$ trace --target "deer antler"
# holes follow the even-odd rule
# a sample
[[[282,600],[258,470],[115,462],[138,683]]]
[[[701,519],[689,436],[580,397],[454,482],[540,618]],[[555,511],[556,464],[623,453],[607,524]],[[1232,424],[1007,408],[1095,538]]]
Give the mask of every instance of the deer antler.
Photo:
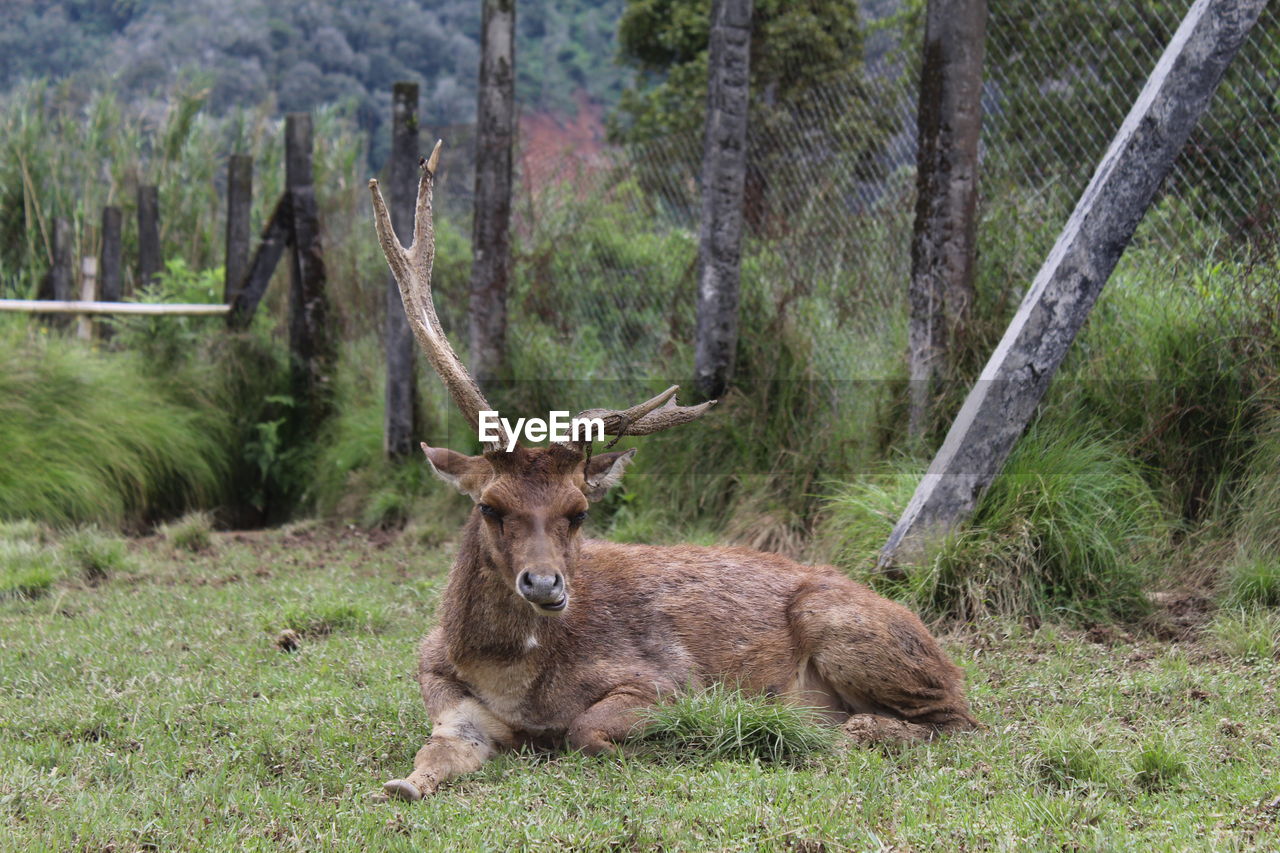
[[[616,437],[610,448],[620,438],[627,435],[637,436],[653,434],[697,419],[717,402],[713,400],[687,407],[678,405],[675,398],[679,386],[673,386],[646,401],[624,410],[591,409],[579,413],[575,419],[600,418],[604,423],[604,434]],[[570,442],[570,445],[582,449],[587,442]]]
[[[437,141],[430,157],[422,161],[416,204],[413,242],[409,249],[405,250],[396,234],[376,179],[369,181],[377,231],[381,247],[398,286],[407,319],[422,350],[447,387],[452,398],[472,426],[479,428],[479,411],[492,409],[477,384],[447,340],[436,314],[431,291],[431,278],[435,249],[433,221],[432,192],[442,141]],[[505,447],[507,442],[506,430],[499,421],[499,442],[489,444],[490,449]]]

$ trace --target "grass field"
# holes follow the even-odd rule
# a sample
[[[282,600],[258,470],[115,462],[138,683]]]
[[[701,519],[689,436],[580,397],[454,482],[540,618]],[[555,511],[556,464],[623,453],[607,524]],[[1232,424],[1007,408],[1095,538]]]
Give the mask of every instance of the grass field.
[[[1200,615],[1193,601],[1178,599],[1155,630],[978,624],[949,629],[945,645],[968,673],[973,706],[989,731],[914,747],[863,748],[840,744],[779,762],[639,742],[620,758],[525,754],[502,758],[420,805],[369,801],[384,779],[405,774],[428,728],[412,675],[415,643],[431,623],[449,561],[447,549],[426,551],[357,532],[306,527],[251,534],[215,534],[210,545],[173,537],[131,541],[106,570],[80,571],[59,544],[24,526],[10,536],[29,564],[47,553],[53,579],[47,589],[10,591],[0,604],[0,848],[29,850],[240,849],[562,849],[969,850],[994,849],[1096,850],[1276,849],[1280,842],[1280,690],[1274,612]],[[296,651],[281,651],[275,640],[286,627],[301,637]]]

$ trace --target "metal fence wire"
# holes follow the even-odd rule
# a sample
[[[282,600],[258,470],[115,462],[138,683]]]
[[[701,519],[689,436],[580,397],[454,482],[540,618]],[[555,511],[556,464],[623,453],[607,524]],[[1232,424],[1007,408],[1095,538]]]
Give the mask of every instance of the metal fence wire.
[[[834,381],[881,379],[904,375],[907,284],[913,214],[919,33],[898,22],[869,20],[868,61],[857,75],[807,92],[802,102],[757,112],[750,124],[743,261],[743,324],[748,333],[760,333],[759,316],[770,316],[769,328],[815,341],[804,375]],[[694,324],[701,138],[697,133],[663,138],[644,145],[519,153],[516,225],[524,273],[513,294],[513,345],[529,350],[568,342],[593,354],[589,375],[597,379],[639,378],[664,358],[691,347]],[[1016,305],[1189,4],[1119,3],[1073,12],[1078,3],[1013,1],[991,4],[987,38],[979,213],[980,287],[1008,287]],[[1140,227],[1115,276],[1122,279],[1137,264],[1195,262],[1229,251],[1266,252],[1273,246],[1280,198],[1279,25],[1270,10],[1254,29]],[[540,379],[555,376],[559,367],[533,359]],[[792,366],[780,362],[772,379],[791,379]]]

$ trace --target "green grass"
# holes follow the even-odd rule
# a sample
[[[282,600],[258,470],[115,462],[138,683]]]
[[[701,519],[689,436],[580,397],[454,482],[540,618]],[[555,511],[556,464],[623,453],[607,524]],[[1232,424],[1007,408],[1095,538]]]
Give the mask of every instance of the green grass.
[[[929,554],[888,576],[872,571],[879,551],[919,481],[923,468],[905,463],[844,488],[830,501],[821,534],[823,550],[839,564],[862,574],[872,584],[906,597],[929,613],[968,619],[989,615],[1034,615],[1079,618],[1138,615],[1146,608],[1143,587],[1152,575],[1151,562],[1171,533],[1169,522],[1140,467],[1110,440],[1038,424],[1021,439],[970,521]]]
[[[801,761],[773,761],[758,752],[716,751],[741,701],[732,695],[685,699],[679,730],[713,745],[665,746],[657,739],[613,757],[528,753],[503,756],[421,804],[372,804],[365,796],[408,769],[429,728],[413,676],[417,641],[433,624],[448,557],[403,542],[381,547],[361,535],[302,526],[271,533],[218,534],[214,550],[190,556],[148,539],[134,549],[138,565],[129,577],[91,586],[67,575],[43,598],[0,599],[0,849],[522,849],[649,849],[1006,850],[1015,849],[1264,850],[1273,845],[1276,815],[1266,808],[1279,795],[1280,729],[1273,710],[1280,677],[1276,659],[1222,654],[1214,637],[1174,643],[1129,636],[1103,646],[1066,627],[1025,628],[988,621],[942,638],[966,672],[974,709],[990,730],[926,744],[886,748],[817,747]],[[282,613],[325,616],[333,603],[379,617],[346,619],[343,629],[308,637],[294,654],[282,653],[272,642]],[[763,707],[755,702],[743,716],[758,720]]]
[[[705,689],[680,695],[651,709],[645,720],[644,739],[674,751],[692,751],[702,758],[760,759],[777,762],[798,759],[820,750],[831,748],[835,739],[833,728],[819,724],[804,710],[759,697],[750,696],[722,685],[714,685]]]
[[[118,537],[109,535],[96,528],[85,528],[68,535],[62,542],[62,552],[70,564],[80,571],[84,578],[91,582],[100,582],[119,572],[129,569],[131,565],[126,542]]]
[[[0,597],[35,597],[45,594],[64,571],[60,558],[56,550],[29,541],[0,538]]]
[[[53,524],[96,522],[107,525],[138,524],[172,507],[212,500],[220,492],[228,466],[227,424],[215,407],[187,403],[173,387],[149,374],[140,358],[127,354],[100,355],[79,343],[36,331],[36,326],[6,322],[0,325],[0,447],[4,447],[4,460],[0,467],[0,518],[34,519]]]
[[[196,553],[208,550],[212,545],[213,518],[208,512],[198,511],[188,514],[172,522],[162,525],[159,532],[162,538],[173,548],[189,552]]]

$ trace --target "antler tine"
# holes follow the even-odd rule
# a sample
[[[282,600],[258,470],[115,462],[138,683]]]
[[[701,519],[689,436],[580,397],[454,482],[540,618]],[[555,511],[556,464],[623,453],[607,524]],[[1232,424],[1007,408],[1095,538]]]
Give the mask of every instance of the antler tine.
[[[713,400],[687,407],[678,405],[675,398],[679,386],[673,386],[644,402],[625,410],[592,409],[581,412],[575,419],[600,418],[604,423],[604,434],[620,438],[624,436],[650,435],[697,419],[717,402]],[[587,443],[579,442],[576,446],[582,447]]]
[[[433,224],[432,190],[442,142],[438,140],[429,158],[423,161],[416,202],[413,245],[405,251],[396,235],[376,178],[369,181],[376,228],[382,250],[397,283],[408,322],[424,354],[444,382],[453,400],[473,427],[479,427],[479,411],[491,409],[481,390],[451,346],[438,320],[431,292],[431,277],[435,247]],[[490,450],[502,447],[508,442],[505,428],[499,425],[499,442],[489,444]]]

